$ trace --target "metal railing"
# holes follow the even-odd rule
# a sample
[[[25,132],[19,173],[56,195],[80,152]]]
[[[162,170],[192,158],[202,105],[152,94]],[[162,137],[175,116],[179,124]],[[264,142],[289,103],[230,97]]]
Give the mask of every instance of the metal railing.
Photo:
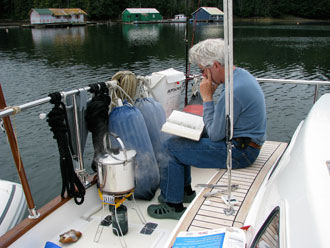
[[[318,96],[319,87],[322,86],[326,85],[330,85],[330,81],[310,80],[305,80],[283,79],[276,79],[260,78],[256,78],[259,82],[266,83],[273,83],[292,84],[313,85],[315,86],[314,101],[314,102],[317,100]],[[0,110],[0,118],[15,114],[21,111],[40,105],[44,104],[49,102],[51,98],[50,97],[46,97],[40,99],[23,104],[15,106],[10,106],[3,110]],[[76,94],[80,92],[82,90],[86,90],[86,91],[90,90],[90,86],[78,89],[76,89],[64,92],[61,92],[62,97]]]
[[[7,133],[11,133],[12,139],[12,149],[15,161],[18,168],[20,178],[23,183],[25,194],[29,204],[30,218],[37,218],[40,216],[36,211],[30,189],[25,176],[25,172],[22,170],[23,166],[20,155],[16,143],[17,143],[15,135],[10,130],[11,125],[10,121],[9,116],[34,107],[50,102],[51,98],[50,97],[46,97],[40,99],[19,105],[15,106],[6,106],[0,109],[0,118],[2,118],[7,127],[6,129]],[[314,104],[318,98],[319,86],[330,85],[330,81],[306,80],[280,79],[256,78],[261,83],[271,83],[290,84],[315,85],[314,100]],[[90,86],[82,88],[63,92],[61,92],[62,99],[68,96],[77,94],[83,90],[88,91],[90,90]],[[111,85],[112,81],[106,82],[106,83]],[[190,79],[192,79],[199,76],[194,76]],[[80,170],[84,170],[84,168],[80,168]],[[0,86],[1,89],[1,83]]]
[[[317,100],[318,99],[319,87],[325,85],[330,85],[330,81],[311,80],[302,80],[284,79],[274,79],[260,78],[256,78],[259,82],[268,83],[272,83],[291,84],[295,84],[310,85],[314,85],[315,87],[314,94],[314,98],[313,102],[314,104]]]

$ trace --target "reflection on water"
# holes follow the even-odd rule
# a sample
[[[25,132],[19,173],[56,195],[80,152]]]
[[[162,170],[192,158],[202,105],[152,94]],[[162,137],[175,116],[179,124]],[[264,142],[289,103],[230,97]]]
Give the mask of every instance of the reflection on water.
[[[185,23],[173,24],[123,25],[118,24],[77,27],[66,29],[9,29],[7,33],[4,29],[0,29],[0,80],[8,106],[23,103],[47,96],[50,92],[66,90],[82,87],[92,83],[105,81],[121,70],[130,70],[139,75],[146,75],[169,68],[185,71]],[[257,77],[274,78],[330,80],[330,26],[278,25],[248,26],[234,25],[234,63],[238,66],[245,68]],[[41,112],[48,113],[52,106],[48,104],[12,117],[12,121],[16,131],[24,165],[36,203],[37,209],[60,192],[61,182],[57,147],[46,121],[38,118]],[[289,141],[296,127],[305,116],[312,104],[314,88],[304,85],[261,84],[266,96],[268,123],[267,135],[269,140]],[[0,134],[0,178],[19,182],[5,135]],[[207,38],[223,37],[223,28],[221,23],[206,24],[199,23],[195,26],[189,25],[189,41],[191,41],[194,31],[194,43]],[[90,136],[83,157],[88,170],[93,153]],[[330,88],[322,86],[319,94],[329,92]],[[196,66],[191,66],[191,73],[200,72]]]
[[[128,42],[131,45],[139,46],[140,45],[151,45],[156,43],[159,39],[160,25],[139,24],[135,25],[129,24],[123,24],[122,30],[123,36]]]
[[[85,27],[76,27],[72,28],[67,28],[39,29],[32,29],[32,37],[35,45],[60,45],[67,44],[78,45],[82,45],[85,38]]]
[[[223,38],[224,36],[224,34],[223,23],[215,22],[217,23],[210,23],[212,24],[204,23],[196,23],[196,29],[195,29],[198,35],[198,41],[203,40],[209,38]]]

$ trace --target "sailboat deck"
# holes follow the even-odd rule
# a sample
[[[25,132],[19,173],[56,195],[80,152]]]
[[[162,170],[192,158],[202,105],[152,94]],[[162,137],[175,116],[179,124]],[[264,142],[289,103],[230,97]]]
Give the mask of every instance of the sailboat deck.
[[[172,243],[179,232],[184,231],[196,231],[208,229],[215,229],[229,227],[243,227],[248,211],[257,192],[260,186],[270,169],[282,155],[285,150],[287,143],[267,141],[263,146],[257,159],[253,165],[247,168],[232,170],[232,179],[231,183],[239,185],[237,190],[232,191],[232,195],[237,201],[237,203],[234,207],[235,213],[232,215],[226,215],[224,211],[227,207],[223,201],[220,194],[205,199],[204,194],[209,192],[213,192],[222,189],[216,188],[204,188],[187,211],[184,218],[180,223],[178,228],[176,229]],[[228,176],[225,169],[220,169],[210,181],[209,184],[228,185]]]
[[[213,229],[230,226],[241,227],[244,223],[249,208],[263,180],[266,176],[272,166],[280,157],[284,151],[287,145],[286,143],[272,142],[266,142],[262,148],[261,152],[256,161],[253,165],[247,168],[232,171],[232,183],[240,185],[238,189],[231,194],[238,200],[238,206],[234,206],[235,214],[227,217],[223,212],[226,207],[219,195],[205,199],[203,195],[208,192],[216,190],[217,189],[207,189],[195,188],[196,184],[208,182],[214,184],[227,184],[227,174],[225,170],[192,168],[192,185],[197,192],[200,192],[192,204],[190,204],[184,216],[180,221],[163,219],[162,220],[150,218],[147,213],[147,208],[150,204],[157,203],[158,192],[152,201],[137,200],[137,205],[132,201],[126,201],[128,217],[129,231],[124,237],[127,247],[164,247],[165,242],[167,244],[173,243],[177,234],[181,231],[187,231]],[[27,242],[33,247],[39,247],[49,241],[59,245],[59,234],[63,233],[71,229],[78,230],[83,233],[79,241],[70,245],[70,247],[108,247],[109,243],[113,247],[122,247],[121,240],[113,234],[111,226],[104,227],[100,233],[98,231],[99,224],[102,219],[109,214],[108,207],[103,208],[95,185],[87,189],[84,204],[77,207],[73,200],[56,198],[56,202],[59,207],[51,213],[46,213],[41,209],[40,211],[44,219],[39,220],[37,225],[33,227],[29,223],[35,221],[29,219],[22,222],[16,229],[12,229],[7,235],[0,238],[0,246],[22,247]],[[141,234],[140,231],[144,226],[135,210],[138,205],[147,222],[157,223],[157,227],[154,232],[150,235]],[[18,230],[22,230],[22,237],[13,244],[14,240],[14,235]],[[36,235],[39,239],[28,239],[29,236],[23,235],[29,230],[32,236]],[[49,226],[52,222],[52,228],[50,232]]]

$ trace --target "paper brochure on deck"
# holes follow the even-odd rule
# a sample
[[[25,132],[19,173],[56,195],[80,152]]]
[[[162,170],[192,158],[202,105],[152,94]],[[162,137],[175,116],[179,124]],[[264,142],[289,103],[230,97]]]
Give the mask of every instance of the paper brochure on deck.
[[[180,111],[174,110],[163,125],[161,131],[171,134],[190,139],[197,141],[200,139],[204,126],[203,117],[197,115],[184,112]]]
[[[246,240],[246,235],[242,229],[232,227],[230,228],[223,228],[211,230],[200,231],[180,232],[176,238],[172,248],[232,248],[245,248]]]

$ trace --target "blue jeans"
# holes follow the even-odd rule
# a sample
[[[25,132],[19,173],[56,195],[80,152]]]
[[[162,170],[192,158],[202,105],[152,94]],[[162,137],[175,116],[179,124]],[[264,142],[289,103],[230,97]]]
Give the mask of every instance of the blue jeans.
[[[198,168],[216,168],[223,169],[227,168],[226,162],[227,158],[227,146],[225,141],[213,142],[208,138],[201,138],[200,141],[195,141],[173,136],[163,145],[163,152],[160,159],[161,183],[160,182],[161,193],[166,202],[175,203],[181,203],[183,200],[184,190],[184,186],[191,184],[191,166],[194,166]],[[232,143],[234,146],[232,150],[232,168],[235,169],[247,167],[255,161],[261,149],[254,148],[249,146],[245,149],[236,148],[237,143],[234,139]]]

